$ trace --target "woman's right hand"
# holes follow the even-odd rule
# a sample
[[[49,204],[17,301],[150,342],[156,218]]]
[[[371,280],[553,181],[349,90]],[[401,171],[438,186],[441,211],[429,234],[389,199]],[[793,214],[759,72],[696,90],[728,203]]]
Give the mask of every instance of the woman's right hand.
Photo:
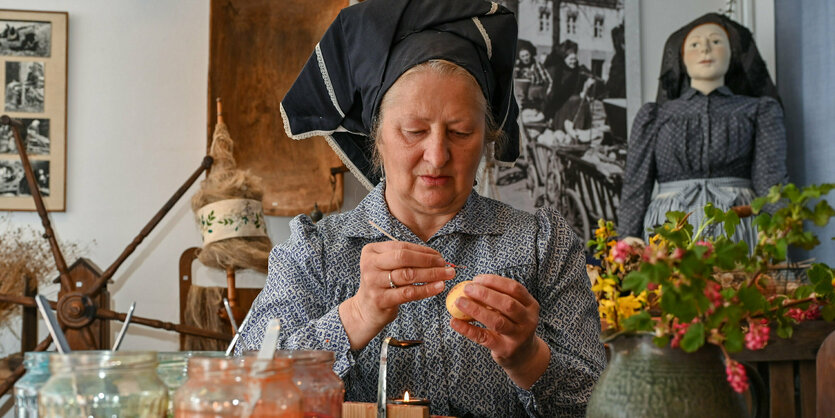
[[[360,261],[360,287],[356,294],[342,303],[339,308],[339,313],[353,350],[361,349],[382,330],[385,326],[396,318],[401,304],[438,295],[444,288],[444,281],[452,279],[455,275],[454,268],[446,266],[443,257],[435,250],[425,246],[401,241],[385,241],[366,245],[362,250]]]

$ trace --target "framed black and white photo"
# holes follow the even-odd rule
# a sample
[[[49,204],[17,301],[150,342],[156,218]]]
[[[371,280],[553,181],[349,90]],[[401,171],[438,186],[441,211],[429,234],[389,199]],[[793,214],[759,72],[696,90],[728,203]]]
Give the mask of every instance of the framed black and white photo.
[[[44,203],[48,211],[64,211],[66,204],[66,133],[68,13],[62,12],[0,10],[0,74],[3,78],[2,113],[22,122],[21,138],[34,173],[36,183],[44,199]],[[24,175],[23,166],[11,127],[2,125],[0,129],[0,210],[35,210],[35,205],[29,185]]]
[[[637,22],[637,3],[623,0],[500,0],[504,5],[516,13],[519,23],[519,39],[514,77],[514,91],[520,109],[521,155],[514,167],[498,167],[496,174],[496,190],[501,200],[521,210],[532,211],[544,206],[556,207],[583,240],[591,239],[599,217],[615,221],[626,156],[628,108],[640,106],[640,74],[628,70],[628,63],[640,58],[634,46],[639,45]]]

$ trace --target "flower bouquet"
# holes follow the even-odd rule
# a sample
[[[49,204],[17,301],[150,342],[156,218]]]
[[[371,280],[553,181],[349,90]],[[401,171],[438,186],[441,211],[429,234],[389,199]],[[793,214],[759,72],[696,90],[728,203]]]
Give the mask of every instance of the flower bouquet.
[[[835,211],[822,197],[835,187],[835,183],[801,188],[790,185],[772,187],[767,196],[756,199],[750,206],[756,217],[753,221],[758,230],[758,243],[751,250],[745,242],[735,242],[730,239],[741,221],[734,209],[724,212],[709,204],[704,208],[705,218],[699,226],[689,225],[687,213],[669,212],[665,224],[655,228],[648,244],[636,238],[618,239],[612,222],[600,221],[593,240],[588,242],[601,266],[587,266],[605,334],[652,333],[655,346],[678,348],[690,354],[709,344],[718,346],[723,354],[727,379],[735,392],[743,392],[749,386],[745,368],[727,354],[743,350],[760,350],[769,343],[770,330],[774,326],[780,338],[791,338],[794,325],[801,321],[822,318],[828,321],[835,319],[834,291],[835,271],[824,263],[811,264],[805,272],[808,279],[777,293],[771,285],[786,263],[787,251],[792,245],[809,250],[819,244],[817,237],[803,228],[809,221],[820,227],[828,223]],[[759,213],[765,204],[779,207],[772,213]]]

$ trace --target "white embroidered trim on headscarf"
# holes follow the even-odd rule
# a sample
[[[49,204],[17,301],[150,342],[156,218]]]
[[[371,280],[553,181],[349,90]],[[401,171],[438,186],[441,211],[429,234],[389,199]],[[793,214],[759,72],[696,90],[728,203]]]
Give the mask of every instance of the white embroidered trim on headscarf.
[[[472,17],[472,20],[481,34],[484,40],[486,47],[487,52],[488,60],[492,58],[492,43],[490,38],[479,19],[476,17]]]
[[[327,89],[329,96],[334,106],[343,119],[345,115],[338,103],[324,60],[320,47],[318,42],[315,47],[315,51],[319,67],[322,77]]]

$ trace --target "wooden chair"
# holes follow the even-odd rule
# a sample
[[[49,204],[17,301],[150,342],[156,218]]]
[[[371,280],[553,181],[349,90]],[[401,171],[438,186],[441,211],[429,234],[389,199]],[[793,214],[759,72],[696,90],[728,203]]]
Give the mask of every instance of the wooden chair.
[[[197,252],[200,248],[192,247],[184,251],[181,256],[179,262],[179,300],[180,324],[185,323],[185,317],[188,295],[193,283],[192,267],[194,262],[197,258]],[[261,288],[240,288],[234,287],[230,290],[227,286],[227,295],[234,295],[232,299],[236,299],[239,309],[245,314],[251,306],[254,300],[260,292]],[[184,350],[186,335],[180,334],[180,350]],[[218,315],[225,319],[228,319],[222,306],[220,306]],[[236,318],[239,326],[242,318]],[[231,327],[228,333],[232,334]]]
[[[816,362],[817,380],[817,417],[835,417],[835,330],[826,337],[818,352]]]
[[[835,417],[835,338],[832,333],[835,332],[835,323],[820,321],[803,322],[798,324],[791,339],[783,339],[778,337],[773,326],[768,346],[761,350],[751,351],[746,350],[732,355],[735,359],[749,362],[758,369],[763,376],[769,395],[769,417],[800,417],[804,418],[823,417]],[[830,365],[822,366],[822,359]],[[826,387],[822,388],[823,382],[829,382]]]

